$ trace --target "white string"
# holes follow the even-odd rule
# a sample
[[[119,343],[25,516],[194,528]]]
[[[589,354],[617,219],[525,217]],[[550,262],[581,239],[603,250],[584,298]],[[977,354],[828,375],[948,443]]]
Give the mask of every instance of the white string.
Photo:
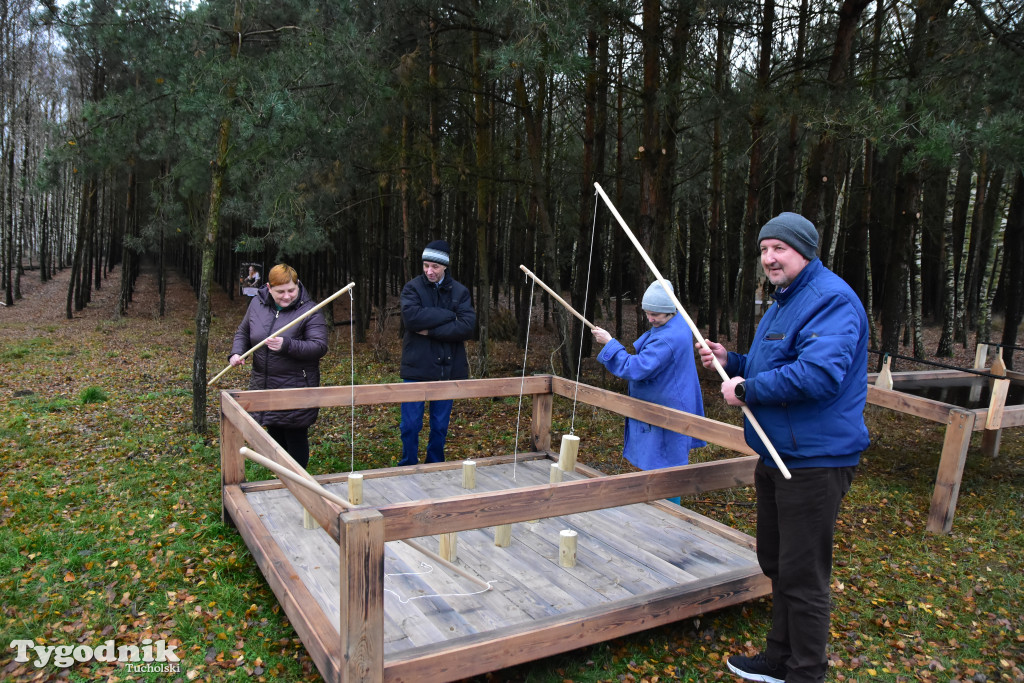
[[[414,600],[439,597],[466,597],[478,595],[488,591],[492,589],[494,581],[487,581],[487,587],[478,591],[467,593],[430,594],[414,596],[403,598],[400,594],[393,590],[386,588],[382,589],[386,593],[391,593],[402,604],[407,604]],[[384,575],[385,581],[391,577],[404,576],[422,576],[433,572],[433,566],[420,560],[419,567],[426,569],[428,571],[416,572],[407,572],[390,574],[386,573]]]
[[[532,320],[532,309],[534,297],[534,292],[535,280],[527,277],[530,281],[531,285],[528,312],[528,317],[522,374],[516,425],[516,433],[514,445],[513,481],[516,481],[516,474],[518,450],[518,442],[520,430],[520,421],[522,409],[522,400],[524,390],[529,338],[530,338],[530,328]]]
[[[570,426],[570,435],[574,435],[574,428],[576,412],[578,391],[579,387],[582,361],[583,340],[585,335],[588,332],[586,324],[581,323],[581,330],[579,344],[579,353],[577,363],[577,368],[576,381],[574,393],[572,414]],[[596,232],[597,200],[595,196],[594,213],[592,227],[592,233],[588,263],[588,267],[583,306],[584,315],[586,313],[589,294],[589,286],[591,274],[594,245],[594,237]]]
[[[354,325],[353,320],[354,298],[351,288],[348,293],[350,297],[349,323],[350,335],[350,379],[351,401],[350,450],[350,473],[354,471],[354,457],[355,449],[354,440],[355,418],[354,381]]]

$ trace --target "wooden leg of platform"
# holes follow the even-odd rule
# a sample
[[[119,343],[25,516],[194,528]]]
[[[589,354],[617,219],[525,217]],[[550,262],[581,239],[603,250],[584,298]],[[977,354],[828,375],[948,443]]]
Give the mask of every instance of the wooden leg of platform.
[[[467,460],[462,463],[462,488],[471,490],[476,488],[476,463],[472,460]]]
[[[1001,443],[1001,439],[1002,429],[988,430],[987,428],[982,434],[982,440],[981,447],[982,453],[990,457],[994,458],[998,456]]]
[[[445,533],[440,535],[439,546],[439,555],[448,562],[455,562],[457,558],[457,532]]]
[[[495,527],[494,545],[498,547],[509,547],[511,543],[511,524],[505,524]]]
[[[968,449],[973,431],[976,418],[975,412],[958,409],[953,409],[950,413],[929,514],[927,531],[934,533],[950,533]]]
[[[544,452],[550,449],[551,443],[551,433],[553,394],[537,394],[533,395],[532,412],[531,436],[534,452]]]
[[[384,674],[384,595],[383,591],[384,567],[384,518],[377,510],[361,509],[343,513],[339,517],[340,578],[340,637],[339,680],[343,683],[367,682],[382,683]]]
[[[222,497],[225,485],[240,484],[245,481],[244,459],[239,450],[245,443],[241,431],[226,417],[222,406],[220,422],[220,451],[222,483],[221,487]],[[222,502],[222,520],[226,525],[234,527],[234,522],[231,520]],[[222,403],[226,399],[222,398]]]
[[[577,537],[577,532],[573,530],[563,530],[560,532],[559,547],[559,566],[568,568],[576,566]]]

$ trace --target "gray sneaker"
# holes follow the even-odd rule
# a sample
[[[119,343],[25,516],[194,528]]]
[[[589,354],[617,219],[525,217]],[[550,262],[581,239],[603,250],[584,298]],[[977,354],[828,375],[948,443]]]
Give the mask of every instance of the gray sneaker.
[[[764,653],[759,653],[753,657],[734,655],[727,660],[727,666],[731,672],[747,680],[765,683],[785,683],[788,668],[783,664],[771,664]]]

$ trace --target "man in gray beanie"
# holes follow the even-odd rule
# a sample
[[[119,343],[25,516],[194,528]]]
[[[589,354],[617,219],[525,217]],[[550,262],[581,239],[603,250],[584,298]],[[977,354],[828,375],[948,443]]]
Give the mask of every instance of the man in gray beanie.
[[[821,683],[825,680],[830,621],[830,591],[834,529],[842,499],[850,487],[862,451],[870,444],[862,413],[866,403],[868,324],[863,305],[850,287],[817,259],[818,235],[812,223],[798,214],[786,212],[766,222],[757,237],[763,271],[775,287],[774,301],[761,320],[748,354],[729,352],[720,344],[709,341],[710,350],[698,347],[703,365],[713,367],[712,354],[731,377],[720,385],[725,402],[735,406],[747,405],[790,471],[791,479],[785,479],[746,418],[745,442],[761,455],[754,472],[757,503],[757,555],[762,572],[773,581],[773,618],[764,651],[751,657],[735,655],[727,660],[728,670],[745,679],[770,683]]]
[[[597,358],[612,374],[628,380],[629,396],[699,415],[704,416],[702,396],[692,347],[693,337],[686,323],[676,315],[676,308],[669,293],[673,291],[672,285],[667,279],[650,284],[643,297],[641,305],[652,328],[634,342],[635,354],[630,353],[603,328],[592,328],[593,339],[604,346]],[[690,449],[707,445],[703,441],[637,420],[626,418],[623,456],[636,467],[647,470],[688,464]]]
[[[400,376],[406,382],[466,379],[469,375],[468,361],[464,342],[472,337],[475,328],[476,316],[468,288],[453,279],[447,271],[450,265],[450,248],[447,241],[435,240],[430,242],[422,252],[423,273],[406,283],[401,293],[401,314],[405,328],[403,340]],[[399,466],[416,465],[419,461],[419,438],[423,425],[425,405],[422,401],[402,403],[400,428],[403,451]],[[445,461],[444,451],[453,401],[449,399],[429,401],[429,433],[425,462],[430,463]]]

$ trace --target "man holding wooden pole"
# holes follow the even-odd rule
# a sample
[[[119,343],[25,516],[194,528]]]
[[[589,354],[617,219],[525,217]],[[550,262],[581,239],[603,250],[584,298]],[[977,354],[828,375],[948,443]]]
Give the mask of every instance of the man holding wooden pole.
[[[698,349],[705,368],[718,361],[730,376],[720,387],[729,405],[746,405],[760,423],[792,475],[787,481],[746,419],[745,440],[761,457],[754,470],[757,502],[757,556],[762,569],[773,585],[773,616],[764,651],[752,657],[730,656],[727,668],[744,679],[772,683],[819,683],[825,681],[830,620],[830,589],[834,529],[842,499],[850,487],[862,451],[870,444],[863,417],[867,391],[867,351],[869,328],[863,305],[850,287],[817,259],[818,234],[813,224],[798,214],[785,212],[765,223],[758,236],[761,264],[768,279],[776,288],[773,304],[762,318],[748,354],[737,354],[714,342]]]

